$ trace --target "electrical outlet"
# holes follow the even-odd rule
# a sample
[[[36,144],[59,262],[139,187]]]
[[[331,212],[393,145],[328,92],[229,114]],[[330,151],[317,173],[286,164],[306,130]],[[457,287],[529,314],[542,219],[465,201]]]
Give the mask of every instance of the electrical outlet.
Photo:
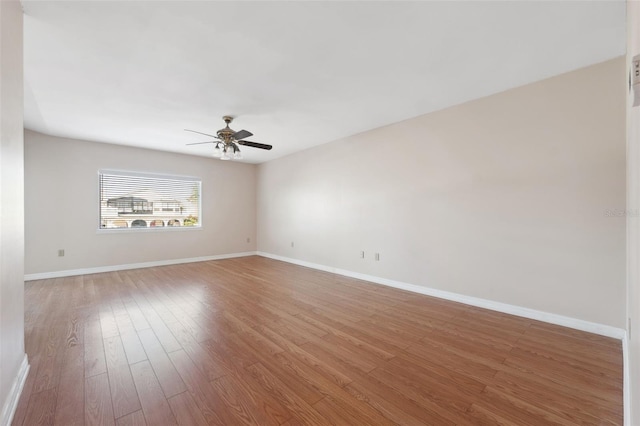
[[[380,260],[380,255],[379,253],[375,253],[375,260],[378,261]]]
[[[58,252],[58,257],[64,257],[65,255],[65,250],[63,249],[59,249]]]

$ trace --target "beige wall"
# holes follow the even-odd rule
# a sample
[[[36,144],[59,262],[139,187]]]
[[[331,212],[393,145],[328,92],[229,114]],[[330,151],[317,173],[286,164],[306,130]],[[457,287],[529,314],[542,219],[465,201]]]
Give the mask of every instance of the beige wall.
[[[640,217],[638,213],[640,209],[640,106],[631,108],[631,95],[628,100],[627,120],[628,124],[628,161],[627,166],[628,174],[627,178],[628,186],[628,209],[632,214],[627,217],[628,231],[628,277],[627,300],[627,314],[630,319],[631,329],[628,329],[629,346],[630,394],[628,399],[631,417],[629,425],[640,425],[640,281]],[[629,68],[633,56],[640,54],[640,2],[634,1],[627,1],[628,33],[627,53]]]
[[[0,425],[6,423],[11,415],[20,375],[25,372],[19,369],[26,358],[24,347],[24,289],[23,284],[24,262],[24,236],[23,205],[24,201],[23,182],[23,87],[22,52],[22,10],[19,1],[3,1],[0,5],[0,255]]]
[[[207,158],[54,137],[29,131],[25,131],[25,179],[26,273],[29,274],[188,258],[254,251],[256,238],[255,229],[256,196],[255,191],[256,166]],[[163,231],[155,232],[97,233],[99,202],[97,172],[101,169],[112,169],[194,176],[202,177],[202,230]],[[65,250],[65,257],[57,257],[58,248]]]
[[[621,58],[348,138],[260,165],[258,171],[258,250],[303,261],[510,304],[622,328],[625,322],[625,217],[607,217],[606,210],[625,213],[625,61]],[[380,252],[380,261],[373,260],[374,252]],[[364,260],[359,257],[361,249],[367,254]]]

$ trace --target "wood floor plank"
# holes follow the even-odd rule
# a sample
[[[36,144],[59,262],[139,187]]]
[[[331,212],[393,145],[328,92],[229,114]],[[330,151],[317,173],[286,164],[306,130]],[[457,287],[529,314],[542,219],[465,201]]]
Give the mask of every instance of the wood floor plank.
[[[33,392],[38,393],[44,390],[54,389],[58,385],[62,364],[64,360],[65,349],[64,332],[63,328],[58,322],[48,327],[43,337],[44,350],[40,354],[39,366],[36,375]]]
[[[179,425],[204,426],[209,424],[190,394],[187,392],[175,395],[168,399],[170,406]]]
[[[84,341],[84,320],[82,310],[76,309],[72,309],[66,322],[67,327],[66,334],[66,347],[70,347],[78,345],[82,345]]]
[[[460,355],[454,352],[444,350],[443,348],[433,344],[429,341],[422,341],[408,347],[405,351],[399,352],[398,359],[405,359],[420,365],[424,363],[428,365],[437,365],[452,371],[460,373],[486,383],[490,379],[499,371],[486,365]]]
[[[392,359],[396,356],[395,351],[387,351],[374,344],[371,344],[366,341],[359,338],[348,332],[333,327],[303,314],[297,315],[304,321],[314,325],[317,328],[322,329],[325,333],[324,339],[335,338],[344,340],[344,342],[354,346],[385,361]],[[342,344],[341,342],[337,344]]]
[[[390,424],[387,419],[369,405],[363,404],[343,389],[345,385],[339,385],[329,376],[323,374],[324,368],[318,369],[315,364],[308,364],[305,358],[295,354],[284,352],[275,355],[275,358],[290,372],[301,380],[314,387],[324,398],[326,404],[342,407],[342,411],[353,413],[357,413],[362,422],[367,422],[378,425]]]
[[[257,332],[251,327],[247,327],[242,330],[239,334],[244,340],[247,343],[258,352],[263,353],[275,354],[283,351],[284,349],[276,344],[276,343]],[[236,320],[240,321],[239,319]]]
[[[397,349],[404,349],[413,343],[402,338],[394,333],[359,322],[357,323],[344,324],[340,329],[347,333],[360,339],[361,340],[366,341],[379,347],[390,353],[397,353]]]
[[[415,377],[407,377],[407,375],[398,374],[398,369],[389,370],[380,368],[373,371],[371,376],[395,390],[416,404],[424,408],[427,412],[445,419],[449,419],[452,423],[459,424],[463,421],[461,418],[474,401],[476,396],[462,388],[453,386],[449,383],[432,380],[425,380],[425,376]]]
[[[137,363],[141,361],[147,360],[147,355],[139,339],[137,332],[133,328],[130,330],[120,334],[120,335],[127,360],[129,364],[133,364]]]
[[[242,359],[235,355],[238,353],[233,351],[227,346],[223,347],[217,342],[211,340],[203,343],[211,356],[223,363],[228,371],[227,376],[236,380],[239,386],[242,387],[244,392],[248,393],[253,401],[259,401],[258,405],[260,406],[264,414],[269,418],[268,423],[280,424],[289,419],[291,416],[288,410],[277,400],[267,392],[262,387],[244,368],[256,362],[247,363]]]
[[[466,393],[475,394],[481,392],[486,385],[485,381],[476,379],[463,372],[458,372],[442,366],[436,363],[425,361],[421,358],[401,355],[378,369],[388,371],[397,376],[401,376],[409,378],[425,384],[432,383],[441,383],[440,389],[446,387],[452,390],[454,394]]]
[[[316,370],[326,378],[332,381],[341,388],[352,381],[350,377],[333,368],[323,360],[314,356],[300,347],[294,345],[289,347],[287,352],[296,357],[296,358],[310,367]],[[276,354],[273,356],[277,359],[280,354]]]
[[[369,349],[369,345],[363,342],[358,339],[341,337],[329,333],[321,339],[314,340],[314,343],[318,344],[327,345],[327,341],[331,347],[338,347],[352,355],[352,357],[361,361],[365,361],[370,364],[376,366],[384,365],[385,364],[397,355],[391,354],[387,354],[385,351],[379,350],[374,351]]]
[[[620,353],[619,349],[594,349],[592,344],[585,344],[585,342],[578,344],[565,341],[562,347],[548,347],[543,339],[531,339],[526,335],[513,344],[512,353],[519,352],[524,355],[541,356],[552,362],[561,361],[571,368],[581,368],[587,373],[596,371],[604,373],[603,376],[610,375],[614,377],[622,364],[618,354]]]
[[[553,412],[539,408],[526,401],[500,391],[488,386],[482,394],[481,399],[474,405],[481,406],[512,422],[521,422],[525,424],[542,425],[568,425],[574,423],[560,417]]]
[[[560,326],[552,324],[535,321],[531,321],[531,324],[524,334],[525,339],[535,336],[543,339],[554,340],[559,338],[565,341],[569,339],[573,341],[593,343],[593,346],[590,345],[591,350],[597,350],[601,348],[611,355],[617,353],[621,344],[620,340],[583,331]]]
[[[515,375],[500,371],[492,382],[492,387],[501,392],[513,395],[515,397],[528,402],[538,407],[551,411],[570,422],[581,424],[597,424],[603,421],[610,421],[615,423],[619,409],[616,405],[609,406],[605,401],[599,401],[597,405],[577,394],[569,387],[565,393],[556,392],[552,394],[548,392],[548,387],[534,381],[529,380],[521,375]]]
[[[111,396],[114,414],[116,418],[129,414],[142,408],[139,399],[122,343],[120,336],[117,335],[112,337],[104,339],[107,367]]]
[[[212,385],[220,397],[230,409],[236,419],[236,424],[257,425],[278,425],[279,422],[262,410],[263,406],[259,398],[247,388],[247,386],[241,378],[233,375],[225,375],[213,381]]]
[[[379,385],[372,387],[360,384],[359,381],[354,381],[344,388],[357,399],[365,402],[381,413],[384,417],[397,424],[417,425],[421,424],[454,425],[455,423],[427,411],[422,408],[409,399],[395,393],[390,389],[385,389]]]
[[[111,397],[108,378],[106,373],[92,376],[85,379],[85,406],[84,410],[85,416],[85,424],[90,425],[114,425],[115,421],[111,401]]]
[[[355,415],[347,411],[342,410],[341,407],[336,407],[327,396],[313,405],[313,408],[329,422],[334,425],[353,425],[357,424],[364,425],[372,425],[371,423],[365,422],[355,414]]]
[[[138,335],[144,348],[153,369],[159,382],[164,394],[166,398],[182,393],[187,390],[186,386],[169,358],[163,348],[152,329],[149,328],[138,331]]]
[[[57,394],[56,389],[54,388],[36,393],[30,396],[29,408],[23,424],[30,426],[49,425],[54,424]]]
[[[181,377],[187,387],[189,393],[199,408],[202,414],[209,424],[221,425],[234,424],[235,418],[220,397],[216,394],[207,377],[203,376],[186,352],[181,350],[170,353],[169,356]]]
[[[77,424],[218,425],[254,424],[267,425],[331,424],[344,425],[455,425],[502,424],[506,425],[577,424],[622,425],[622,349],[618,340],[369,283],[256,256],[25,282],[25,346],[31,366],[15,415],[13,425],[52,424],[65,426]]]
[[[173,351],[182,349],[182,347],[171,332],[167,326],[154,309],[150,305],[146,304],[143,312],[146,320],[154,332],[161,343],[165,351],[168,353]],[[145,303],[147,303],[145,299]]]
[[[135,330],[133,323],[131,319],[126,310],[124,303],[120,302],[122,307],[119,314],[115,315],[115,318],[119,334],[127,333]]]
[[[578,397],[584,402],[579,406],[587,411],[596,410],[610,413],[610,417],[621,417],[622,399],[614,397],[619,393],[610,394],[609,392],[597,392],[592,389],[586,392],[582,388],[575,386],[575,384],[555,377],[551,379],[532,370],[520,368],[504,365],[496,375],[495,380],[489,383],[498,388],[505,377],[514,377],[515,382],[506,389],[500,388],[504,392],[518,392],[518,388],[523,386],[542,387],[550,397],[562,400],[569,396]]]
[[[187,328],[178,322],[168,324],[170,329],[183,348],[183,350],[193,361],[202,374],[210,381],[212,381],[224,375],[226,372],[222,366],[209,356],[207,352],[190,334]]]
[[[420,323],[416,323],[414,317],[414,321],[392,315],[396,311],[386,311],[384,312],[376,313],[367,317],[360,321],[372,324],[377,328],[385,328],[401,336],[405,339],[411,341],[416,341],[422,338],[433,328],[444,323],[441,321],[428,321]]]
[[[100,312],[100,323],[102,331],[102,335],[104,339],[110,338],[119,335],[119,332],[115,316],[114,316],[112,311],[109,309],[105,309]]]
[[[142,361],[130,366],[131,371],[140,401],[144,418],[149,425],[165,425],[163,426],[178,425],[153,370],[149,361]]]
[[[96,375],[101,374],[106,372],[106,362],[104,350],[104,344],[102,335],[101,326],[99,321],[90,321],[85,327],[85,343],[84,347],[85,353],[84,355],[85,359],[85,377],[90,377]]]
[[[471,421],[479,425],[511,426],[514,425],[514,421],[504,417],[499,413],[491,409],[487,409],[481,405],[474,403],[467,411],[467,415]],[[518,424],[530,424],[523,421]]]
[[[560,362],[550,362],[542,363],[538,357],[526,355],[514,352],[504,361],[504,365],[530,371],[554,381],[561,381],[572,383],[581,388],[582,392],[599,394],[604,391],[611,398],[617,400],[622,391],[622,381],[615,378],[602,376],[598,377],[592,374],[586,373],[582,369],[576,368],[569,368]]]
[[[126,310],[133,325],[136,331],[140,331],[151,327],[140,309],[132,297],[129,301],[124,302]]]
[[[273,355],[266,352],[262,352],[251,346],[247,342],[248,338],[244,335],[238,335],[238,339],[230,340],[228,343],[235,353],[240,353],[249,354],[257,361],[250,365],[260,362],[281,379],[287,386],[308,403],[312,404],[324,397],[312,385],[305,381],[299,379],[288,371]]]
[[[564,356],[550,351],[529,346],[525,348],[517,343],[508,354],[507,359],[514,361],[516,360],[528,362],[532,359],[537,363],[543,363],[546,368],[551,367],[550,370],[562,371],[588,381],[596,379],[602,383],[606,383],[613,387],[621,388],[622,383],[616,373],[616,369],[608,366],[600,366],[598,363],[585,359],[580,360],[578,355],[575,352]]]
[[[299,419],[307,424],[320,425],[330,424],[327,420],[316,411],[312,406],[308,404],[260,363],[257,363],[247,368],[256,380],[258,381],[292,413],[293,417]]]
[[[301,346],[302,349],[311,354],[317,358],[322,359],[325,363],[345,376],[352,378],[351,372],[357,371],[367,373],[375,369],[377,365],[366,360],[355,359],[355,355],[344,348],[337,346],[329,345],[322,342],[312,342]]]
[[[129,414],[125,416],[119,418],[116,422],[116,426],[141,426],[154,425],[153,423],[149,423],[146,421],[142,410],[137,411]]]
[[[80,426],[84,424],[84,387],[85,383],[84,378],[84,348],[81,346],[74,346],[67,349],[58,388],[58,394],[56,406],[55,419],[55,424],[67,425],[71,426],[76,425]]]

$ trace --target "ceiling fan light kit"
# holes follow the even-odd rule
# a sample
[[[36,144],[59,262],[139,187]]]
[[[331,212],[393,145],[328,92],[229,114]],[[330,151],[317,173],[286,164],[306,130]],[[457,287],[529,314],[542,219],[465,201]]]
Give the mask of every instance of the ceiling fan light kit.
[[[221,142],[217,142],[214,148],[213,153],[213,157],[218,158],[222,160],[229,160],[233,159],[235,160],[239,160],[243,158],[242,154],[239,148],[235,143],[225,146]]]
[[[253,135],[252,133],[246,130],[241,130],[237,132],[231,129],[229,125],[233,120],[233,116],[224,116],[223,119],[226,123],[226,127],[217,131],[215,135],[208,134],[194,130],[184,129],[187,131],[212,137],[217,140],[186,144],[189,145],[194,145],[210,143],[214,143],[213,157],[223,160],[239,160],[243,158],[240,150],[239,145],[268,150],[272,149],[271,145],[264,144],[243,140]]]

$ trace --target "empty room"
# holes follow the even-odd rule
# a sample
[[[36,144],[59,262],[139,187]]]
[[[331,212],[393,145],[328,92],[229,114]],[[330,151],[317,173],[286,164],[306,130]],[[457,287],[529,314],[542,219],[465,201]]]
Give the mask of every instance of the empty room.
[[[1,0],[0,17],[0,425],[638,425],[640,421],[640,1],[33,1]]]

